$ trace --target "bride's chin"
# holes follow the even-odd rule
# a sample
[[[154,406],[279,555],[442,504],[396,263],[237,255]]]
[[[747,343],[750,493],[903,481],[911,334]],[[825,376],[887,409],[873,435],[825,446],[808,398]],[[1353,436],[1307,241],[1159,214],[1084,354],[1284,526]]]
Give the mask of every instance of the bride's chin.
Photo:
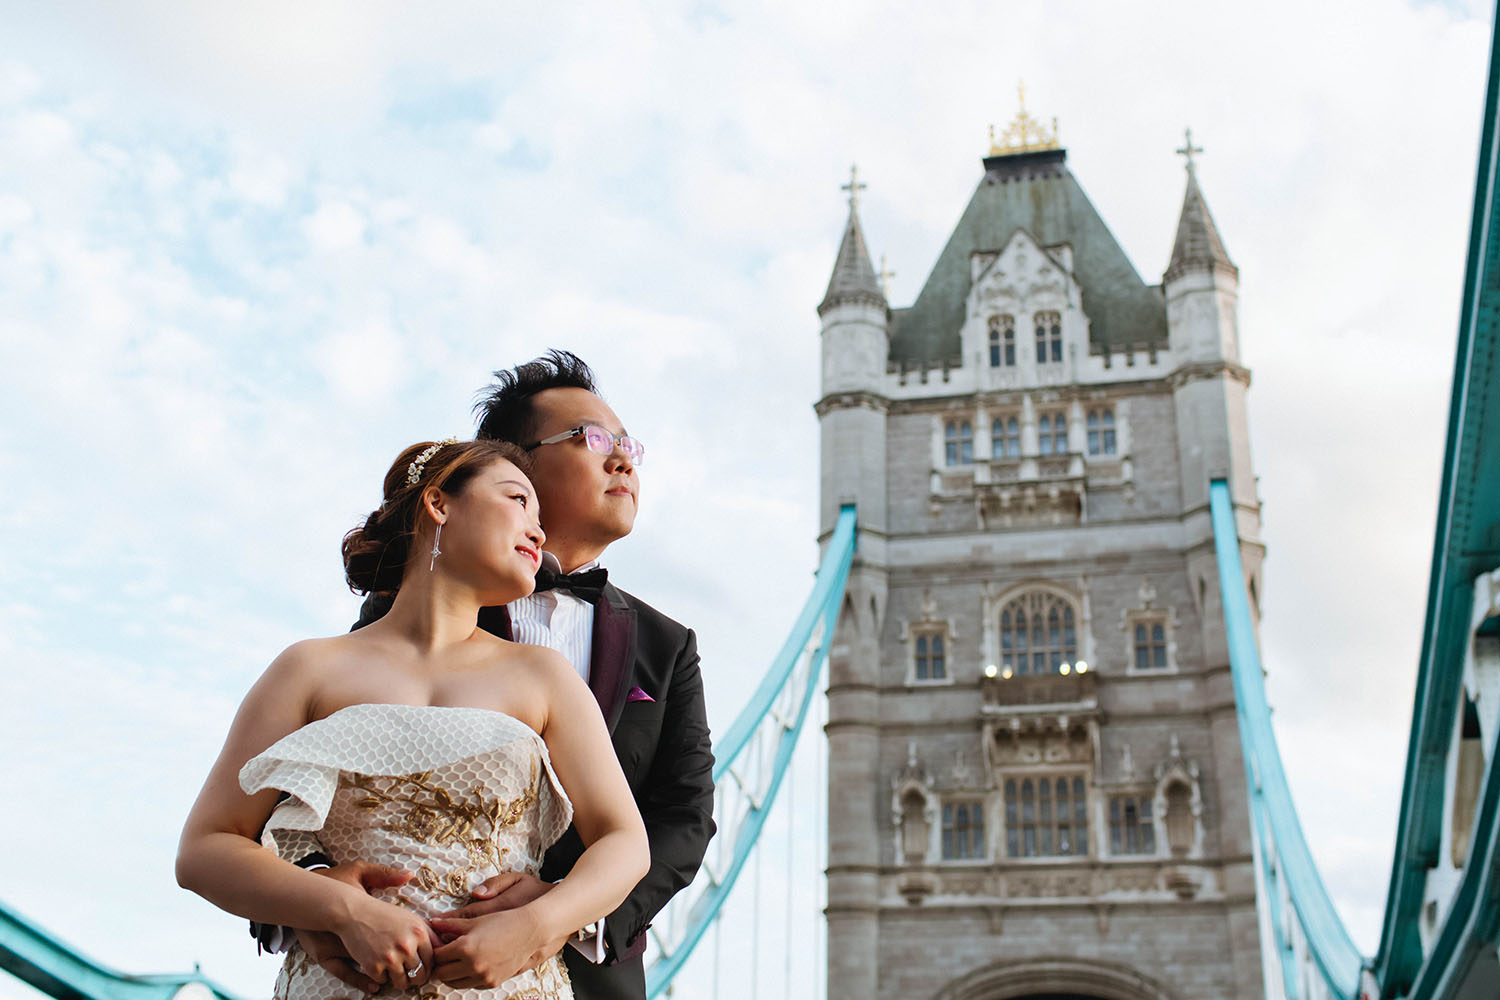
[[[491,586],[481,589],[478,595],[482,606],[490,607],[508,604],[533,592],[535,583],[534,578],[528,575],[523,577],[519,576],[508,576],[502,580],[495,580]]]

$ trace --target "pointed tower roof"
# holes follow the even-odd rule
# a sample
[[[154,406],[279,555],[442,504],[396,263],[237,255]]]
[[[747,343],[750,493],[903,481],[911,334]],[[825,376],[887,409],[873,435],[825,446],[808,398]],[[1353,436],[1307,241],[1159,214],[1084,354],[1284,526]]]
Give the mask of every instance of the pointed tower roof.
[[[843,187],[850,192],[850,211],[836,261],[825,296],[817,309],[820,315],[842,302],[863,300],[882,307],[889,307],[884,292],[877,278],[857,214],[858,192],[866,186],[858,181],[857,168],[851,167],[851,182]]]
[[[1193,155],[1203,150],[1193,146],[1189,129],[1185,148],[1176,151],[1186,157],[1187,186],[1170,262],[1163,278],[1164,284],[1193,271],[1219,272],[1237,279],[1237,268],[1230,259],[1197,182]]]
[[[1000,250],[1019,228],[1044,247],[1066,244],[1072,247],[1074,273],[1082,289],[1084,308],[1090,319],[1090,342],[1100,348],[1167,343],[1165,302],[1159,287],[1146,285],[1067,167],[1065,149],[1046,147],[1013,152],[1003,149],[983,159],[985,173],[912,306],[891,312],[891,360],[903,363],[960,362],[960,332],[966,316],[965,299],[972,286],[971,258],[974,252]]]

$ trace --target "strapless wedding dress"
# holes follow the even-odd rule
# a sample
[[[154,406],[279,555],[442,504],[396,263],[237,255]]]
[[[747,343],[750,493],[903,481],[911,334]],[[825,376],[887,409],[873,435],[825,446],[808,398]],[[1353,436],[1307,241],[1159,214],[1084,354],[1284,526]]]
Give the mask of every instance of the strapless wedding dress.
[[[345,708],[295,731],[246,764],[239,777],[247,794],[271,788],[288,793],[267,822],[261,843],[291,861],[319,851],[337,862],[363,860],[402,868],[415,874],[406,885],[375,894],[427,918],[468,904],[472,888],[498,873],[519,871],[537,875],[545,852],[570,824],[573,810],[552,768],[545,744],[529,726],[507,714],[476,708],[365,704]],[[566,1000],[573,997],[562,961],[555,955],[537,969],[523,972],[494,990],[460,990],[435,982],[410,990],[384,989],[379,996],[399,995],[430,1000]],[[367,1000],[363,994],[330,975],[293,945],[280,971],[274,991],[275,1000]]]

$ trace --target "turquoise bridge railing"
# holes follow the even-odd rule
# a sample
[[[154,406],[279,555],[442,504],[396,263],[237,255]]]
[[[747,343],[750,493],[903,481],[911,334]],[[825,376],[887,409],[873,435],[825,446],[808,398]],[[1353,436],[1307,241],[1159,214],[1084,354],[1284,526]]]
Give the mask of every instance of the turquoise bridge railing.
[[[650,931],[654,957],[647,969],[647,996],[654,999],[664,992],[719,913],[755,847],[791,762],[792,754],[817,694],[854,552],[856,516],[854,506],[843,507],[815,578],[813,589],[779,653],[754,694],[721,739],[715,740],[715,818],[719,830],[695,882],[676,896],[654,922]]]
[[[229,1000],[238,1000],[235,996],[197,973],[170,975],[129,975],[111,969],[80,954],[7,907],[0,905],[0,968],[44,993],[61,1000]]]
[[[1242,751],[1246,767],[1263,934],[1268,929],[1272,940],[1262,946],[1274,948],[1274,974],[1279,974],[1287,1000],[1313,1000],[1324,995],[1354,1000],[1359,997],[1362,969],[1367,965],[1337,914],[1313,860],[1298,819],[1273,733],[1246,581],[1241,564],[1238,531],[1228,483],[1218,479],[1210,485],[1210,505]],[[1315,969],[1322,982],[1313,983],[1309,967]],[[1268,984],[1267,996],[1278,995]]]

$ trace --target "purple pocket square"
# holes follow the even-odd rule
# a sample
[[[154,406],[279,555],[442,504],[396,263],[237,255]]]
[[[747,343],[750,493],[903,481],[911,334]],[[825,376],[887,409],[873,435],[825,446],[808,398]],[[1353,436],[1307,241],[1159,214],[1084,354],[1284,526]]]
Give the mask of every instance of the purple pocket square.
[[[638,702],[654,702],[655,700],[640,687],[636,686],[631,688],[627,694],[627,703]]]

